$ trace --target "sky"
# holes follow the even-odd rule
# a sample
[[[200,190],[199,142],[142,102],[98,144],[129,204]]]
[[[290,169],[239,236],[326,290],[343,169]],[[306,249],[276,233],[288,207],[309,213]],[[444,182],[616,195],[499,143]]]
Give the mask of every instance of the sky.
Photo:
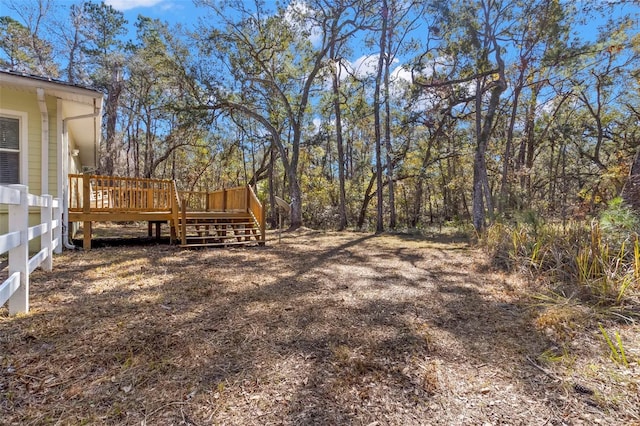
[[[200,18],[206,16],[208,12],[206,7],[195,7],[193,0],[105,0],[105,3],[124,13],[131,29],[130,37],[134,37],[133,30],[133,24],[136,20],[139,14],[152,18],[156,18],[174,24],[181,24],[188,29],[196,24]],[[358,74],[374,73],[377,66],[377,56],[373,57],[373,53],[365,52],[357,52],[352,59],[351,68]],[[396,65],[393,71],[392,79],[397,76],[409,81],[411,77],[409,71],[404,71],[396,59]],[[266,7],[270,9],[275,9],[276,4],[276,0],[265,0]]]
[[[197,21],[198,17],[203,15],[205,11],[202,7],[197,9],[192,0],[106,0],[105,3],[124,13],[127,20],[131,23],[135,22],[136,18],[140,14],[153,18],[157,18],[163,21],[167,21],[172,24],[179,23],[188,25]]]
[[[188,29],[196,24],[200,17],[206,16],[208,12],[205,7],[195,7],[193,0],[105,0],[105,2],[123,13],[128,21],[131,29],[139,14],[158,19],[174,24],[180,23]],[[373,72],[376,66],[376,61],[372,61],[368,55],[372,55],[376,52],[356,52],[351,59],[353,68],[358,69],[363,73]],[[601,21],[597,19],[589,21],[582,27],[578,29],[580,36],[586,40],[594,41],[597,31],[597,27],[604,23],[606,17],[603,16]],[[567,0],[580,6],[584,5],[591,6],[612,1],[614,0]],[[633,13],[637,15],[640,8],[637,3],[628,5],[618,10],[616,14]],[[400,66],[395,66],[395,74],[404,79],[410,79],[409,72],[402,70]],[[268,8],[275,8],[276,0],[264,0]],[[55,0],[58,1],[71,2],[74,0]],[[133,37],[133,28],[129,36]]]
[[[129,28],[128,38],[135,39],[135,31],[134,24],[140,14],[151,18],[155,18],[173,24],[181,24],[187,30],[194,28],[200,18],[204,17],[209,13],[206,7],[195,7],[193,0],[103,0],[108,4],[123,13],[128,22]],[[377,64],[377,52],[356,48],[350,60],[351,67],[356,73],[361,75],[374,72]],[[597,26],[603,22],[605,17],[601,21],[595,20],[587,22],[584,27],[580,28],[581,37],[593,40],[597,32]],[[396,60],[392,77],[410,80],[410,73],[402,68],[400,63]],[[613,0],[565,0],[573,2],[577,1],[579,5],[594,5]],[[640,9],[640,4],[626,6],[617,13],[633,13],[637,14]],[[53,0],[55,4],[66,7],[81,0]],[[0,0],[0,16],[7,13],[13,15],[3,4],[5,0]],[[265,0],[267,8],[275,9],[276,0]],[[288,3],[285,0],[279,3]]]

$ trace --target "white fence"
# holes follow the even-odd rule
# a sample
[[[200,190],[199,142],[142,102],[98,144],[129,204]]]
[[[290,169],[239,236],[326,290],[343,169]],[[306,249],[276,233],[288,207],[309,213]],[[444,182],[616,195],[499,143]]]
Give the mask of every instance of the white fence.
[[[39,266],[48,271],[52,270],[52,255],[54,250],[60,246],[62,240],[61,231],[61,212],[59,200],[53,199],[50,195],[36,196],[28,193],[28,188],[23,185],[12,185],[8,186],[0,186],[0,205],[8,205],[8,233],[0,235],[0,256],[8,252],[8,266],[9,276],[0,286],[0,307],[8,301],[9,315],[29,312],[29,275]],[[29,207],[40,207],[40,224],[29,228]],[[40,237],[40,252],[29,258],[29,241]]]

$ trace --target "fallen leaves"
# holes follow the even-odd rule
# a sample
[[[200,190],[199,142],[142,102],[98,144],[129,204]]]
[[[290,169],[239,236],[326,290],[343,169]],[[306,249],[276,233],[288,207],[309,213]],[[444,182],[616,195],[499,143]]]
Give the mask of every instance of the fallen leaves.
[[[639,367],[636,363],[626,370],[611,364],[598,342],[571,323],[580,311],[551,311],[537,323],[530,310],[522,308],[527,299],[527,287],[516,278],[487,269],[482,254],[458,239],[427,240],[413,236],[328,233],[300,230],[262,248],[230,250],[180,250],[170,246],[102,248],[88,252],[68,252],[56,258],[53,273],[35,272],[32,279],[32,314],[12,319],[0,309],[0,417],[8,424],[76,423],[111,424],[360,424],[374,426],[392,424],[529,424],[531,418],[562,422],[614,424],[637,420]],[[555,344],[539,330],[558,323],[567,325],[553,330],[553,336],[571,333],[576,352],[556,362],[562,351],[541,361],[540,355]],[[629,359],[637,359],[638,326],[623,330]],[[593,396],[570,389],[558,383],[578,383],[595,392]]]

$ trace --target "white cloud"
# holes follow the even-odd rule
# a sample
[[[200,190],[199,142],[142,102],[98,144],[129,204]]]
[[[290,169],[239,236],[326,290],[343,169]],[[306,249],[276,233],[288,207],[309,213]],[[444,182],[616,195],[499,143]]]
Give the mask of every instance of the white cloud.
[[[115,9],[122,11],[143,7],[151,7],[159,4],[164,0],[105,0],[105,4],[112,6]]]
[[[313,118],[312,122],[314,126],[314,132],[312,133],[316,134],[319,133],[320,129],[321,129],[322,121],[320,118],[316,117],[314,118]]]
[[[356,59],[351,65],[352,71],[356,77],[362,78],[375,75],[378,67],[378,63],[379,57],[376,53],[371,55],[364,55]]]
[[[307,4],[301,1],[297,1],[293,0],[287,7],[285,14],[286,20],[293,26],[309,32],[309,40],[315,48],[321,45],[323,33],[320,27],[309,22],[308,17],[311,15],[312,11]]]
[[[412,76],[411,71],[407,69],[402,65],[399,65],[401,66],[397,66],[391,73],[390,76],[392,81],[400,81],[402,80],[411,83],[412,81]]]

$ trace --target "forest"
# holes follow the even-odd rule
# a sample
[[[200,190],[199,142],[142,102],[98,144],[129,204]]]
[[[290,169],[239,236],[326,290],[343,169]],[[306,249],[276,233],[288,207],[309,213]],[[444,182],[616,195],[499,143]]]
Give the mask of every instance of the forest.
[[[175,179],[183,190],[210,190],[250,183],[270,207],[269,222],[276,226],[275,195],[291,203],[290,225],[329,229],[418,230],[434,226],[471,224],[479,233],[492,223],[526,215],[532,220],[568,221],[592,216],[622,193],[640,142],[638,2],[628,1],[578,3],[552,0],[413,1],[409,0],[310,0],[275,3],[259,1],[197,0],[199,20],[177,26],[140,15],[134,23],[128,22],[122,12],[103,2],[64,4],[52,0],[4,1],[0,20],[0,66],[101,89],[105,95],[100,174]]]

